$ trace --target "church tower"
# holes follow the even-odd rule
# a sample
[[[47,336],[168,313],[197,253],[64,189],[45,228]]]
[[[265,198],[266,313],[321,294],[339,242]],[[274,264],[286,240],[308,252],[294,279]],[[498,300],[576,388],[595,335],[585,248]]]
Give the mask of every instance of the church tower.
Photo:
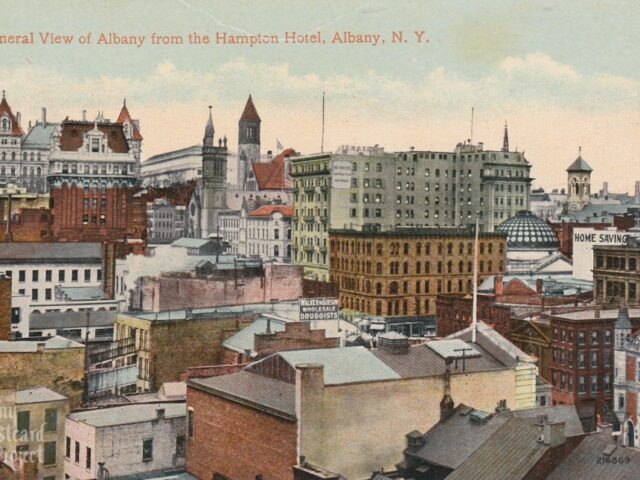
[[[567,209],[569,212],[581,210],[586,205],[590,204],[590,195],[591,191],[590,184],[590,177],[592,169],[581,156],[581,146],[579,149],[579,155],[573,163],[567,168],[568,176],[568,186]]]
[[[244,190],[247,176],[252,164],[260,161],[260,127],[261,121],[250,94],[239,122],[238,147],[238,157],[237,180],[238,189]]]
[[[141,150],[141,146],[143,138],[140,132],[139,120],[132,118],[128,110],[126,103],[126,99],[124,99],[122,108],[118,117],[117,122],[123,125],[123,130],[130,150],[134,155],[136,159],[135,173],[139,176],[140,174]]]
[[[206,239],[209,235],[217,232],[219,215],[220,211],[227,209],[226,200],[227,176],[227,138],[219,139],[216,147],[214,140],[214,129],[210,105],[209,116],[204,135],[202,153],[202,174],[201,197],[202,201],[201,216],[201,236]]]

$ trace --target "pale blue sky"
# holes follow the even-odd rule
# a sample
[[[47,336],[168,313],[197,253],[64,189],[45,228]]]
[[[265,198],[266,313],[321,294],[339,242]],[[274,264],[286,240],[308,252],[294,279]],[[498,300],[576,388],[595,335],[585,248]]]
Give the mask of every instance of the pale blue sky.
[[[468,136],[469,109],[476,107],[476,138],[491,148],[498,148],[504,119],[510,120],[513,142],[527,151],[540,185],[561,185],[565,166],[572,162],[579,144],[595,170],[596,183],[609,176],[610,184],[621,191],[633,188],[629,175],[640,178],[633,153],[640,129],[638,93],[640,82],[640,1],[566,1],[307,1],[275,0],[222,2],[187,0],[123,1],[76,1],[3,0],[0,35],[36,31],[78,35],[92,31],[94,43],[100,31],[149,36],[153,32],[187,35],[190,31],[277,34],[287,31],[322,32],[328,41],[334,32],[380,33],[387,37],[392,30],[427,30],[430,45],[316,46],[265,45],[256,47],[202,46],[156,47],[145,44],[142,48],[105,46],[0,46],[4,77],[2,84],[15,111],[20,109],[27,120],[37,117],[40,106],[48,106],[52,120],[78,116],[83,108],[116,116],[122,97],[127,97],[133,115],[141,118],[145,156],[199,142],[207,103],[214,104],[216,127],[234,142],[237,119],[248,94],[252,92],[263,121],[263,138],[273,144],[276,136],[305,153],[318,150],[318,122],[321,91],[327,91],[327,144],[332,148],[342,143],[381,144],[391,150],[415,147],[449,149]],[[624,178],[611,178],[611,167],[621,164],[628,167]]]

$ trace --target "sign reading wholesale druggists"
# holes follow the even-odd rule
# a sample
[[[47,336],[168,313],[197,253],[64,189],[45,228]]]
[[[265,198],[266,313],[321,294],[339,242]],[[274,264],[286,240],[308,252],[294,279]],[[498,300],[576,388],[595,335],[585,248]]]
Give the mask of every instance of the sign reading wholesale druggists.
[[[338,189],[346,189],[351,187],[352,168],[352,164],[350,161],[340,160],[333,160],[331,170],[331,187]]]
[[[300,299],[300,321],[316,320],[337,319],[338,317],[338,300],[335,298],[309,298],[305,299]]]

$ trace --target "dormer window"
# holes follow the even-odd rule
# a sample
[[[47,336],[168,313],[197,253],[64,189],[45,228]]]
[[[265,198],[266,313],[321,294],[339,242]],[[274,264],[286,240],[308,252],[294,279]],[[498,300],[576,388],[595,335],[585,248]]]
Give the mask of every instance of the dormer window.
[[[97,153],[100,152],[100,139],[98,138],[92,138],[91,141],[91,152]]]
[[[11,122],[8,118],[4,117],[6,118],[2,118],[0,125],[0,130],[1,128],[2,133],[9,133],[11,129]]]

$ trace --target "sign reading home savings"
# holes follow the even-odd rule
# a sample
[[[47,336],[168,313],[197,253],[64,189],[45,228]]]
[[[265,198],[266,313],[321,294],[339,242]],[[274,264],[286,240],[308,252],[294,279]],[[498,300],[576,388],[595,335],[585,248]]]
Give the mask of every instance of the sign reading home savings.
[[[334,319],[338,319],[338,300],[335,298],[307,298],[305,299],[300,299],[300,321]]]
[[[331,180],[331,184],[332,188],[341,189],[346,189],[351,187],[352,165],[350,161],[340,160],[333,160],[331,173],[332,175]]]
[[[592,228],[582,227],[578,227],[573,229],[573,276],[580,279],[588,280],[592,280],[593,258],[593,245],[625,245],[629,244],[630,239],[638,235],[614,229],[598,230]]]

